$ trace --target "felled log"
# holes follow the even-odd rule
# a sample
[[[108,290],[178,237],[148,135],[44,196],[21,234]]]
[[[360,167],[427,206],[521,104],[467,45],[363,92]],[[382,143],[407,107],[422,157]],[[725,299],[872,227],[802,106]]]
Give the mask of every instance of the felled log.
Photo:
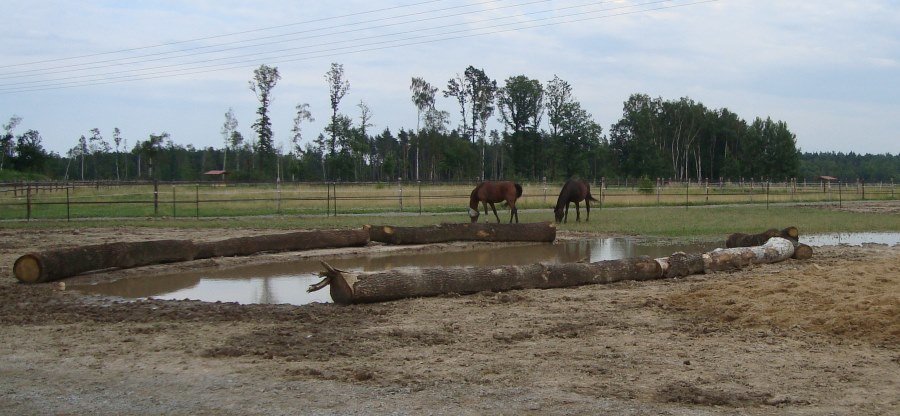
[[[754,264],[779,262],[791,257],[794,252],[794,243],[790,240],[779,237],[772,237],[762,245],[751,247],[743,247],[719,249],[703,254],[705,272],[738,269]]]
[[[28,283],[39,283],[52,281],[91,271],[112,268],[129,268],[147,265],[192,260],[197,249],[190,240],[157,240],[138,242],[119,242],[29,253],[18,258],[13,265],[14,274],[18,280]]]
[[[779,238],[772,238],[762,247],[723,249],[699,255],[676,253],[664,259],[653,259],[646,257],[602,261],[593,263],[533,264],[490,267],[422,268],[406,268],[375,272],[353,272],[336,269],[326,263],[322,263],[326,270],[320,273],[324,280],[309,287],[308,291],[320,290],[328,286],[334,303],[345,304],[380,302],[412,297],[423,297],[449,293],[467,294],[485,291],[499,292],[517,289],[567,287],[590,284],[609,283],[627,280],[647,280],[685,276],[691,274],[742,267],[751,264],[781,261],[791,256],[794,247],[790,241]]]
[[[43,283],[73,276],[87,272],[115,268],[122,269],[157,264],[225,256],[240,256],[263,252],[297,251],[322,248],[364,246],[369,242],[368,229],[353,230],[333,230],[307,231],[237,238],[209,242],[195,243],[190,240],[162,240],[138,242],[120,242],[30,253],[17,258],[13,268],[15,277],[24,283]]]
[[[763,245],[769,238],[777,236],[789,240],[794,244],[795,248],[792,258],[800,260],[805,260],[811,258],[813,254],[813,249],[809,246],[799,242],[799,230],[795,227],[791,226],[780,230],[774,229],[770,229],[762,233],[749,235],[741,233],[736,233],[729,235],[726,241],[726,247],[732,248],[735,247],[748,247]]]
[[[393,244],[424,244],[454,241],[482,241],[505,242],[523,241],[534,242],[551,242],[555,240],[556,228],[554,224],[549,222],[542,222],[538,223],[506,224],[484,223],[446,223],[434,226],[416,227],[370,226],[370,240]]]
[[[764,244],[768,239],[776,236],[797,242],[799,237],[799,230],[795,227],[791,226],[780,230],[773,228],[758,234],[754,234],[734,233],[728,236],[726,242],[726,248],[759,246]]]
[[[272,252],[295,251],[336,247],[346,247],[365,246],[369,240],[369,232],[365,229],[358,230],[318,230],[233,238],[216,241],[197,243],[197,250],[196,259],[215,257],[243,256],[263,252]]]

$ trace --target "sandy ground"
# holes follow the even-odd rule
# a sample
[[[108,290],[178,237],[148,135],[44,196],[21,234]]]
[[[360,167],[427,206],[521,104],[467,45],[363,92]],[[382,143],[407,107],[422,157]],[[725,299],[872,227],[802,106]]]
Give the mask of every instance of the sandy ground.
[[[676,415],[717,414],[900,414],[900,246],[820,247],[812,260],[758,266],[744,271],[695,276],[683,279],[416,299],[369,305],[254,305],[150,300],[127,302],[77,294],[58,283],[23,285],[11,276],[14,259],[29,251],[80,244],[165,238],[189,238],[198,241],[265,233],[260,230],[86,229],[72,232],[0,230],[0,408],[4,414],[269,414],[653,414]],[[78,279],[135,278],[197,265],[220,267],[276,261],[288,254],[266,254],[99,273]],[[378,246],[344,251],[388,250]]]

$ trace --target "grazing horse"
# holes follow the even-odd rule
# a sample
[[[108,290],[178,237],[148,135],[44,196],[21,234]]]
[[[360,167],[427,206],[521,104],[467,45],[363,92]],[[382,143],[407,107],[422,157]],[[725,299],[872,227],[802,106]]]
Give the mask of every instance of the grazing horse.
[[[496,182],[486,181],[476,186],[471,194],[468,212],[472,223],[477,222],[479,216],[478,203],[480,202],[484,205],[485,215],[488,215],[487,207],[489,203],[498,223],[500,222],[494,203],[501,202],[505,202],[510,208],[510,222],[511,224],[514,216],[517,224],[519,222],[516,205],[516,201],[522,194],[522,188],[519,184],[509,181]]]
[[[587,216],[586,222],[589,221],[590,209],[590,201],[598,201],[590,193],[590,188],[587,183],[579,179],[569,179],[563,186],[558,199],[554,212],[556,222],[567,222],[568,211],[570,202],[574,202],[576,207],[576,222],[580,222],[580,202],[585,201]]]

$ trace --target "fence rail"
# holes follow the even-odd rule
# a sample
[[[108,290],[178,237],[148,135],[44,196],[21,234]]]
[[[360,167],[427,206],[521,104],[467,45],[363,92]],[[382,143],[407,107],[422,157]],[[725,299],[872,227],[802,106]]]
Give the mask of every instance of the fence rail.
[[[0,183],[0,220],[26,220],[127,217],[208,217],[266,215],[325,215],[404,212],[420,213],[465,211],[474,182],[458,183],[395,182],[391,183],[306,182],[302,183],[123,182],[122,182],[34,182],[30,183]],[[602,181],[592,186],[592,195],[601,202],[594,203],[594,209],[616,206],[693,206],[731,204],[805,202],[834,204],[839,206],[848,201],[897,199],[894,183],[836,182],[832,183],[762,182],[680,182],[658,181],[650,186],[627,181]],[[557,182],[522,182],[524,193],[516,205],[521,209],[545,209],[553,207],[562,184]]]

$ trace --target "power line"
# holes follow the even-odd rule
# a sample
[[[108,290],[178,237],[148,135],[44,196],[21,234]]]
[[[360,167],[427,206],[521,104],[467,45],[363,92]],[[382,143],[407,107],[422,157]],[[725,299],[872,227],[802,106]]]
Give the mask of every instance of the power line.
[[[431,3],[440,2],[446,0],[428,0],[417,3],[407,4],[359,12],[336,16],[315,19],[275,26],[253,29],[242,31],[204,37],[147,46],[137,47],[105,52],[63,58],[59,58],[0,66],[2,68],[21,66],[43,63],[77,59],[149,49],[200,41],[220,38],[283,28],[293,26],[337,19],[398,9],[417,6]]]
[[[54,67],[39,69],[42,73],[36,75],[32,69],[9,72],[0,75],[0,79],[23,78],[64,73],[70,71],[50,71],[56,69],[71,69],[75,71],[80,71],[119,66],[113,62],[127,65],[214,53],[271,45],[279,42],[268,42],[196,53],[187,53],[179,56],[163,57],[158,56],[237,44],[260,40],[280,38],[307,33],[322,31],[343,26],[355,26],[361,24],[410,17],[462,8],[473,7],[468,4],[439,9],[350,23],[331,27],[311,29],[301,31],[222,43],[173,51],[161,52],[130,57],[117,58],[91,62],[62,65]],[[378,29],[395,26],[460,16],[488,11],[495,11],[510,8],[548,2],[553,0],[534,0],[526,2],[491,8],[414,20],[328,33],[311,36],[313,38],[344,34],[366,30]],[[93,64],[97,66],[74,69],[74,68]],[[280,40],[280,42],[299,40],[300,38]],[[559,10],[575,7],[585,7],[585,5],[564,7]],[[608,3],[612,1],[600,1],[592,4]],[[153,59],[139,60],[146,57],[158,57]],[[132,62],[121,62],[127,60],[136,60]]]
[[[391,41],[385,41],[359,45],[272,57],[278,61],[272,64],[302,61],[313,59],[410,46],[510,32],[608,18],[697,5],[715,2],[720,0],[702,0],[689,3],[678,4],[616,13],[608,15],[578,18],[569,20],[523,26],[484,32],[446,36],[456,33],[466,32],[470,30],[461,30],[445,33],[413,37]],[[0,89],[0,94],[5,94],[79,87],[146,80],[199,74],[245,67],[247,63],[258,62],[258,59],[227,63],[190,68],[177,69],[140,75],[136,74],[122,75],[100,80],[63,82],[55,85]],[[661,0],[650,2],[577,14],[579,16],[619,9],[670,2],[672,0]],[[437,39],[412,41],[417,39],[435,36],[445,36]],[[392,45],[380,46],[373,46],[379,44],[403,41],[407,42]],[[478,30],[497,28],[511,25],[516,23],[497,25]],[[557,17],[537,19],[531,22],[561,18]],[[576,14],[571,14],[561,17],[570,17]],[[303,56],[298,58],[286,59],[284,58]],[[361,46],[372,46],[365,48],[358,48]]]

